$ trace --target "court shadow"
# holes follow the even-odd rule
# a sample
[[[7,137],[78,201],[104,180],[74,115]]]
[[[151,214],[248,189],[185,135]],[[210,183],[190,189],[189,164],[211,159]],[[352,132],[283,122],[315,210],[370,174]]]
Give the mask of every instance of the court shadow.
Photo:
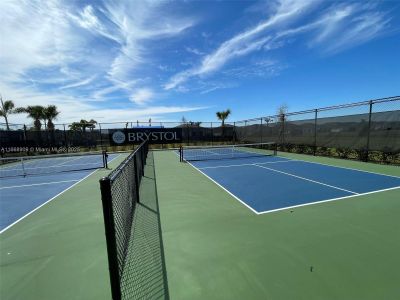
[[[165,263],[158,200],[157,193],[153,153],[149,151],[147,162],[145,169],[145,176],[142,178],[140,196],[140,203],[136,206],[132,234],[121,283],[122,299],[169,299],[168,286]]]

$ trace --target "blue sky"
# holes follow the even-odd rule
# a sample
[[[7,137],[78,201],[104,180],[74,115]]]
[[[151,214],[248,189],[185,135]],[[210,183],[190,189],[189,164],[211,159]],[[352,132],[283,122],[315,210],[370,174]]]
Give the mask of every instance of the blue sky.
[[[0,64],[0,92],[4,99],[13,99],[17,106],[56,104],[61,112],[57,123],[93,118],[100,122],[147,120],[174,121],[183,118],[195,121],[213,121],[217,110],[232,109],[231,121],[274,114],[280,104],[286,104],[290,111],[301,110],[375,98],[398,95],[400,83],[400,1],[311,1],[306,0],[246,1],[155,1],[136,0],[94,1],[23,0],[17,1],[4,0],[0,2],[1,35]],[[27,123],[25,115],[12,115],[9,120],[14,123]]]

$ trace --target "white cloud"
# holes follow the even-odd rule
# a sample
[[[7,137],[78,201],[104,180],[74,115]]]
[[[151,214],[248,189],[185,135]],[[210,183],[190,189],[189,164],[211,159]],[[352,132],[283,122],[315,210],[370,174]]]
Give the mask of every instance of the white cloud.
[[[72,118],[74,109],[77,116],[85,111],[95,111],[94,102],[108,100],[107,105],[111,106],[117,95],[128,103],[129,96],[133,96],[133,101],[142,106],[156,95],[152,90],[136,90],[136,84],[142,80],[143,75],[137,73],[137,68],[152,57],[146,43],[176,36],[182,33],[194,24],[194,20],[171,13],[166,13],[162,6],[170,5],[163,0],[133,1],[128,0],[95,2],[91,5],[84,5],[80,2],[67,2],[59,0],[22,0],[20,1],[0,1],[0,18],[2,22],[0,29],[0,36],[6,43],[2,44],[0,52],[0,76],[2,80],[2,92],[13,95],[16,102],[22,102],[26,105],[34,103],[49,103],[58,105],[64,112],[59,118]],[[88,97],[83,97],[79,90],[83,90]],[[92,102],[89,109],[84,109],[88,102]]]
[[[144,44],[149,41],[162,39],[180,34],[185,30],[193,25],[194,21],[183,17],[166,16],[161,13],[166,2],[162,1],[141,1],[140,5],[135,1],[120,1],[116,2],[105,2],[105,8],[104,12],[112,23],[115,24],[121,37],[121,47],[119,53],[114,59],[108,72],[111,78],[121,80],[125,80],[130,77],[131,72],[141,64],[146,63],[146,49]]]
[[[93,81],[97,76],[95,75],[86,79],[76,82],[66,85],[60,87],[59,89],[68,89],[72,88],[79,87],[87,85]]]
[[[223,69],[229,62],[259,50],[268,51],[287,46],[291,41],[290,39],[306,33],[311,33],[305,40],[311,40],[307,45],[311,47],[318,47],[322,52],[335,53],[369,41],[383,33],[390,20],[385,14],[376,11],[377,5],[366,3],[328,3],[324,10],[316,11],[317,19],[311,13],[315,6],[325,2],[317,0],[313,1],[280,0],[273,5],[269,5],[269,9],[275,9],[274,13],[267,19],[256,26],[244,31],[225,41],[215,50],[202,58],[201,62],[195,66],[177,73],[171,77],[164,85],[164,90],[178,89],[180,85],[194,77],[201,77]],[[251,75],[257,75],[262,73],[277,74],[286,67],[284,63],[281,67],[276,65],[267,72],[262,72],[259,67],[256,72],[243,70],[247,67],[239,67],[242,74]],[[296,26],[299,20],[304,23]],[[309,19],[301,18],[306,15]],[[253,64],[249,68],[254,68]]]
[[[377,11],[371,11],[371,8],[375,8],[374,6],[359,4],[344,5],[333,8],[318,20],[319,28],[315,37],[310,43],[310,47],[314,47],[318,46],[324,49],[325,52],[330,53],[335,53],[358,45],[369,41],[383,34],[391,19],[381,12]]]
[[[143,105],[147,103],[154,97],[154,93],[151,89],[147,88],[142,88],[138,89],[130,96],[130,100],[135,103],[139,105]]]
[[[298,18],[311,3],[312,5],[312,1],[291,1],[280,1],[275,13],[265,21],[243,32],[224,42],[213,52],[204,57],[200,65],[194,68],[186,70],[176,74],[166,83],[164,87],[166,90],[173,89],[193,76],[197,76],[213,72],[223,67],[226,63],[235,58],[246,55],[251,52],[261,49],[265,43],[272,39],[272,35],[266,36],[268,30],[272,28],[273,26],[287,22],[294,18]]]
[[[44,106],[55,104],[61,113],[55,123],[70,123],[82,119],[94,119],[100,122],[111,122],[126,121],[145,120],[149,118],[158,119],[162,120],[165,115],[205,109],[208,107],[200,106],[157,106],[137,108],[127,105],[123,105],[123,107],[108,108],[108,107],[101,108],[89,102],[83,101],[84,99],[74,97],[59,93],[42,93],[28,88],[20,89],[10,89],[6,86],[0,83],[0,88],[2,95],[8,99],[13,99],[16,106],[21,107],[34,104],[39,104]],[[28,118],[25,114],[14,114],[9,117],[10,123],[17,124],[31,124],[32,120]]]
[[[201,56],[202,55],[203,55],[205,54],[201,51],[195,48],[189,47],[185,47],[185,50],[190,53]]]

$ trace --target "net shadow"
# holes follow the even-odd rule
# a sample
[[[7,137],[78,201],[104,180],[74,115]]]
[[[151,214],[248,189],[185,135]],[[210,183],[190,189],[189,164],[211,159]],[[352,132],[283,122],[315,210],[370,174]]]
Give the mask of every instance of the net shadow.
[[[122,299],[169,299],[168,287],[163,247],[159,209],[157,193],[153,153],[149,151],[145,173],[141,183],[140,202],[136,206],[129,246],[127,253],[125,265],[121,280],[121,289]]]

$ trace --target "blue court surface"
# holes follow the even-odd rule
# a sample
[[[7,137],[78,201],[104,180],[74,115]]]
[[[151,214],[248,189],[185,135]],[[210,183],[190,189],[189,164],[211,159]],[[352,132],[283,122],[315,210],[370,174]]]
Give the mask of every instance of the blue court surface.
[[[40,160],[35,160],[26,164],[24,168],[25,172],[30,172],[35,175],[18,176],[22,172],[19,164],[14,164],[1,169],[3,175],[13,176],[9,177],[0,178],[0,233],[4,231],[16,222],[55,198],[58,195],[62,193],[88,176],[93,173],[96,169],[95,161],[101,160],[101,157],[90,156],[85,159],[85,155],[79,158],[75,157],[64,157],[61,161],[59,158]],[[93,163],[92,169],[72,171],[85,165],[90,167]],[[110,154],[108,158],[109,162],[117,157],[119,154]]]
[[[386,190],[400,188],[400,177],[390,176],[352,169],[338,167],[275,156],[261,156],[255,157],[228,159],[196,161],[189,163],[213,181],[254,212],[260,214],[300,206],[308,205],[321,202],[343,199]]]

